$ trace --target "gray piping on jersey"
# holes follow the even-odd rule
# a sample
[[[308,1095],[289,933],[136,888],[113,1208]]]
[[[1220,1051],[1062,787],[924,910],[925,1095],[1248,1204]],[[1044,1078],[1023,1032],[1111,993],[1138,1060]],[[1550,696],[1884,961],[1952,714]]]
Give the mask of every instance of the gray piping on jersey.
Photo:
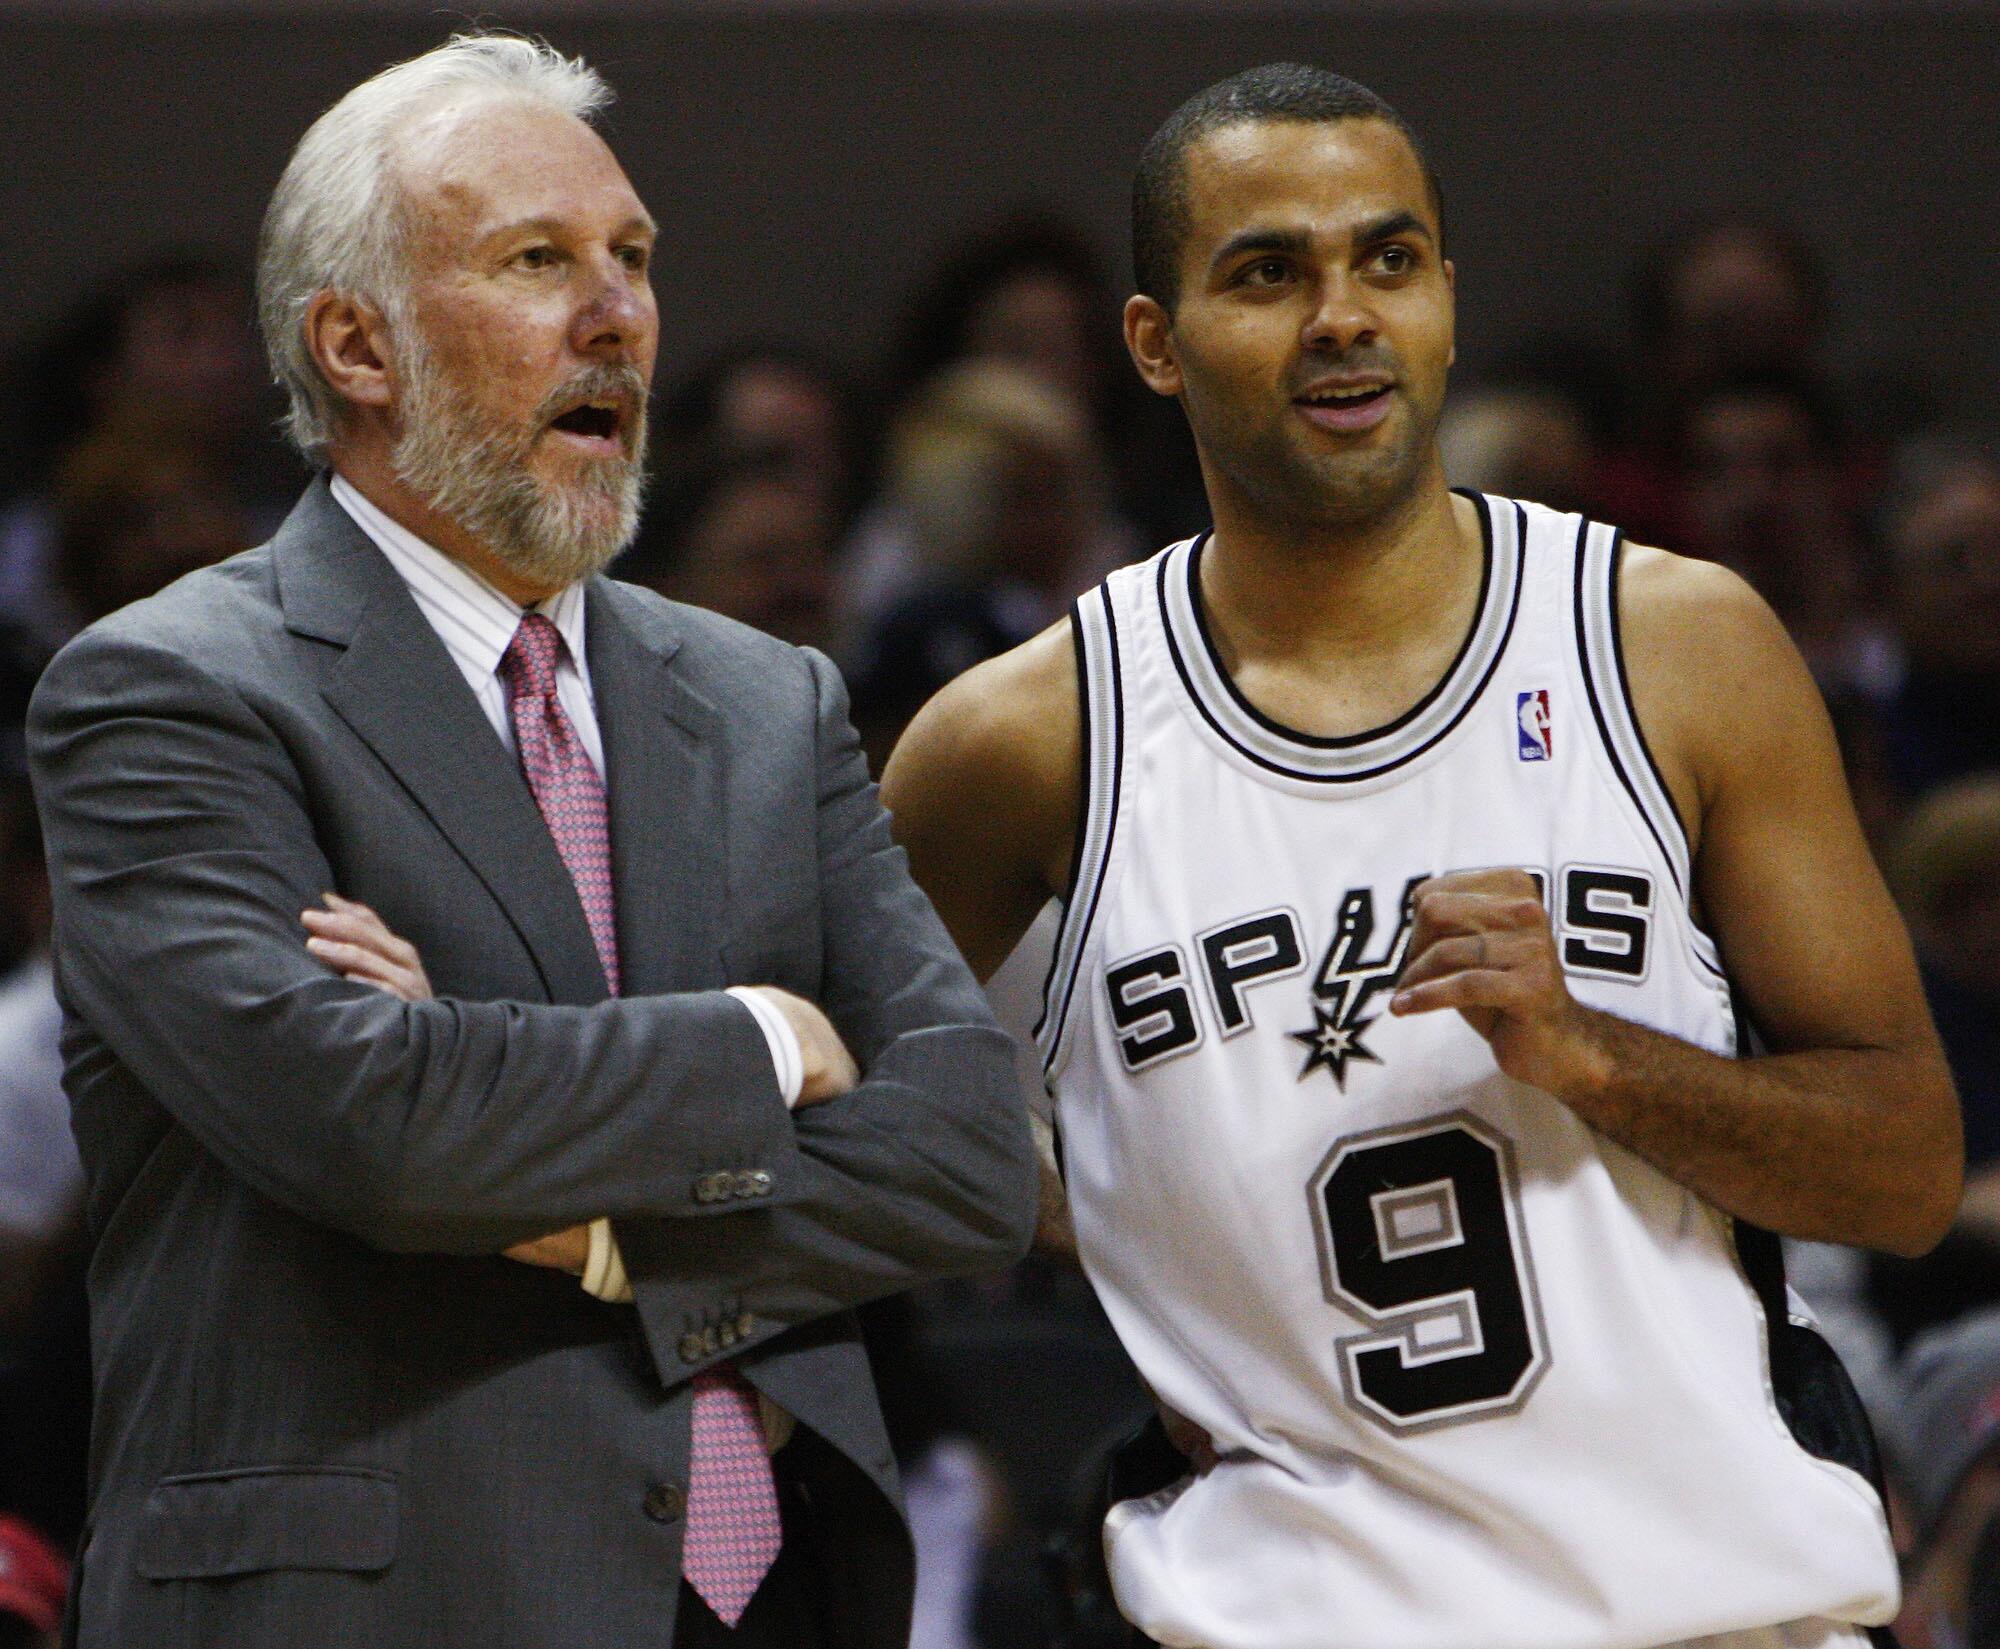
[[[1190,701],[1215,735],[1253,765],[1289,778],[1319,783],[1352,783],[1373,779],[1410,762],[1441,741],[1476,703],[1502,658],[1515,623],[1524,582],[1525,518],[1517,505],[1469,493],[1480,515],[1485,552],[1478,612],[1456,658],[1438,682],[1412,709],[1384,727],[1342,738],[1314,738],[1286,728],[1262,715],[1244,699],[1221,662],[1200,607],[1199,559],[1208,535],[1170,549],[1160,560],[1158,596],[1169,654]],[[1511,507],[1496,511],[1496,501]]]
[[[1081,806],[1070,883],[1044,993],[1042,1014],[1034,1032],[1046,1079],[1052,1082],[1060,1068],[1080,965],[1101,896],[1118,814],[1124,739],[1124,709],[1116,624],[1108,583],[1073,604],[1072,621],[1076,641],[1083,764]]]
[[[1691,950],[1698,962],[1719,979],[1724,977],[1719,953],[1711,937],[1694,921],[1690,846],[1686,829],[1636,718],[1624,663],[1618,612],[1618,583],[1624,535],[1610,526],[1585,520],[1579,524],[1575,592],[1575,620],[1585,685],[1610,763],[1660,849],[1690,921]]]

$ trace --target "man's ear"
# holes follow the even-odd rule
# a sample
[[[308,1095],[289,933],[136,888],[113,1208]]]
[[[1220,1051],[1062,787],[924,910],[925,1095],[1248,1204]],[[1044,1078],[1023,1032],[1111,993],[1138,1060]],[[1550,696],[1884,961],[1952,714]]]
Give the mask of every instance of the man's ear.
[[[1179,396],[1183,387],[1181,372],[1174,346],[1171,315],[1156,299],[1137,293],[1127,301],[1123,314],[1123,328],[1126,345],[1142,379],[1155,393],[1169,397]]]
[[[371,305],[332,290],[322,290],[311,299],[303,322],[307,347],[325,381],[337,397],[355,406],[388,409],[395,400],[396,383],[390,360],[386,322]]]

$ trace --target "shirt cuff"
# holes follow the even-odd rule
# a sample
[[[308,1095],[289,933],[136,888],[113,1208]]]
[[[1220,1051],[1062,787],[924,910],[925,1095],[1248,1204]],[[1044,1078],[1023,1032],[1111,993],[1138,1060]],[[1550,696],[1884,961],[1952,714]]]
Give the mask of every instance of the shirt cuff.
[[[613,1303],[632,1303],[634,1299],[620,1251],[608,1218],[598,1218],[588,1226],[588,1253],[581,1283],[585,1291],[600,1299]]]
[[[803,1055],[797,1036],[784,1014],[754,987],[728,987],[727,993],[745,1005],[756,1019],[766,1039],[774,1066],[780,1094],[788,1110],[796,1106],[803,1086]]]

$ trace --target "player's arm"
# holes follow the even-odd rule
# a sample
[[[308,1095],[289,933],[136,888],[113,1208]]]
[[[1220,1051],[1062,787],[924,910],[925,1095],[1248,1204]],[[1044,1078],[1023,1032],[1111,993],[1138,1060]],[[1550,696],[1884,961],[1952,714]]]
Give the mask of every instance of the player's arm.
[[[908,853],[912,872],[977,976],[986,981],[1014,949],[1049,898],[1065,894],[1080,794],[1081,713],[1071,627],[1067,620],[1005,655],[982,664],[946,685],[911,722],[886,764],[881,788],[895,837]],[[1048,1126],[1036,1117],[1034,1127],[1043,1168],[1037,1245],[1049,1250],[1075,1251]]]
[[[1631,550],[1621,584],[1620,612],[1636,712],[1683,818],[1694,823],[1697,898],[1767,1054],[1730,1060],[1577,1003],[1569,994],[1542,906],[1518,872],[1439,878],[1420,893],[1409,961],[1391,1007],[1398,1013],[1458,1009],[1492,1044],[1504,1070],[1559,1097],[1583,1118],[1722,1210],[1784,1234],[1919,1254],[1936,1244],[1957,1211],[1962,1177],[1962,1140],[1952,1082],[1927,1011],[1904,927],[1867,849],[1848,796],[1830,721],[1800,658],[1771,611],[1733,573],[1648,550]]]

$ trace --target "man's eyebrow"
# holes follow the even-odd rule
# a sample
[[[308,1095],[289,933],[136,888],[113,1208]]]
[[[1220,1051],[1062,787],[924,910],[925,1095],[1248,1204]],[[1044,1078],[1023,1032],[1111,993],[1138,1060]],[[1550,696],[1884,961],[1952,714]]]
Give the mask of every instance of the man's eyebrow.
[[[1354,232],[1353,240],[1359,245],[1373,245],[1407,234],[1417,234],[1434,241],[1435,237],[1429,227],[1413,211],[1401,210],[1361,226]]]
[[[1302,229],[1251,228],[1238,233],[1225,242],[1215,255],[1213,263],[1219,265],[1241,255],[1254,252],[1289,254],[1299,254],[1309,250],[1310,236]]]
[[[572,227],[556,216],[544,214],[513,220],[496,226],[480,237],[487,242],[498,242],[525,234],[538,232],[555,237]],[[657,238],[657,224],[649,214],[642,211],[620,224],[613,234],[612,239],[622,239],[635,233]]]

